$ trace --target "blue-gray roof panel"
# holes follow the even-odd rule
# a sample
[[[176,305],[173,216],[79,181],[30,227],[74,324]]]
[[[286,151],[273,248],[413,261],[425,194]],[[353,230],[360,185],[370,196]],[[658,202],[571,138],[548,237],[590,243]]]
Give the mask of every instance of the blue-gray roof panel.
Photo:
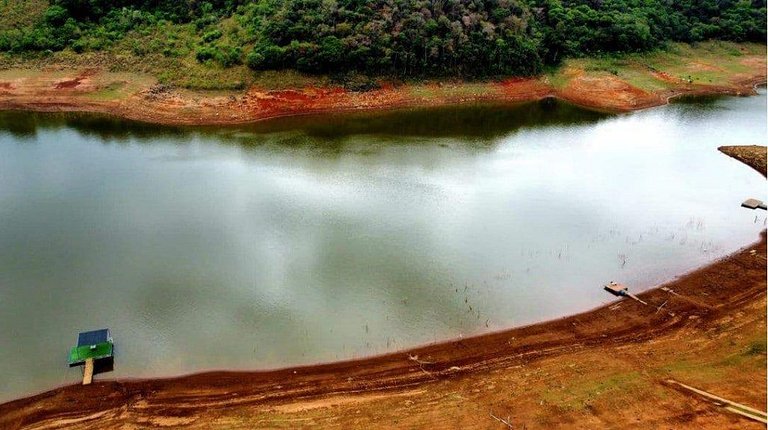
[[[78,335],[78,346],[91,345],[95,345],[103,342],[107,342],[109,338],[109,329],[101,329],[98,330],[83,332]]]

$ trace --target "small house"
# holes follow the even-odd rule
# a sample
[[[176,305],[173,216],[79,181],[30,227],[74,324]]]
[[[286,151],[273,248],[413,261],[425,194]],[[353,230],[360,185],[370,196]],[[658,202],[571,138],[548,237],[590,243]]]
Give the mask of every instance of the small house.
[[[69,357],[69,366],[72,367],[84,364],[86,360],[90,358],[96,360],[106,359],[113,357],[113,341],[109,329],[102,329],[93,331],[83,332],[78,335],[78,340],[77,345],[71,349]]]
[[[111,370],[113,365],[114,355],[114,348],[113,341],[109,329],[101,329],[92,331],[82,332],[78,335],[78,340],[77,345],[70,350],[68,363],[70,367],[79,366],[84,365],[83,374],[83,385],[87,385],[91,383],[93,374]]]

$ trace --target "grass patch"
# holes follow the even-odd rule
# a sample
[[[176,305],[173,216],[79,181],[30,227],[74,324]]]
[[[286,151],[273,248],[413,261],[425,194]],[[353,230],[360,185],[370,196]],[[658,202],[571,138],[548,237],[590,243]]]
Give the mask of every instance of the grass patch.
[[[580,70],[596,76],[602,73],[615,76],[633,86],[648,91],[663,91],[675,85],[675,80],[684,81],[707,85],[718,85],[727,84],[734,75],[752,72],[753,68],[743,63],[745,56],[766,56],[766,45],[750,43],[738,44],[729,42],[713,41],[692,45],[677,43],[668,45],[666,49],[640,54],[632,54],[594,58],[567,59],[562,67],[549,71],[547,76],[551,84],[556,88],[565,88],[572,77],[569,71]],[[663,79],[663,74],[667,75],[673,82]]]
[[[311,75],[292,70],[254,72],[242,63],[225,67],[215,60],[199,62],[195,54],[201,46],[238,46],[246,54],[251,48],[250,42],[235,21],[224,19],[215,40],[204,42],[206,31],[200,31],[192,24],[162,24],[129,32],[126,36],[101,50],[78,53],[68,49],[60,52],[17,55],[0,54],[0,69],[27,69],[38,70],[56,68],[80,69],[95,67],[111,72],[122,72],[146,74],[157,78],[161,83],[192,90],[241,90],[251,86],[271,90],[338,85],[347,86],[349,78]],[[564,89],[579,71],[594,76],[616,77],[635,87],[651,92],[668,90],[680,81],[690,81],[698,84],[717,85],[726,84],[735,75],[755,72],[754,61],[765,57],[765,45],[722,42],[707,42],[694,45],[670,44],[666,49],[648,53],[590,58],[568,59],[561,66],[549,68],[543,77],[556,89]],[[413,83],[411,92],[414,97],[429,99],[440,96],[457,97],[474,97],[489,92],[490,80],[441,85]],[[19,10],[15,19],[0,15],[0,19],[20,23],[29,22],[44,2],[32,1],[38,9],[14,0],[8,0],[10,5]],[[95,97],[111,97],[118,94],[109,88]],[[376,80],[366,77],[367,82]]]
[[[0,0],[0,28],[5,29],[26,27],[34,24],[38,22],[49,5],[48,0]]]
[[[108,85],[102,89],[98,91],[88,94],[88,97],[97,100],[116,100],[122,98],[124,95],[124,89],[126,86],[126,82],[113,82]]]
[[[749,343],[745,350],[742,354],[747,356],[766,355],[767,351],[767,344],[766,339],[760,339]]]
[[[556,89],[562,89],[566,87],[571,78],[571,77],[564,73],[565,67],[555,68],[548,72],[547,77],[548,82]]]
[[[696,359],[684,359],[670,363],[660,369],[669,376],[677,379],[690,381],[694,383],[721,383],[726,384],[736,376],[746,371],[758,371],[765,368],[766,343],[763,332],[759,332],[750,342],[738,344],[733,344],[713,355],[709,354]]]
[[[294,88],[315,87],[327,86],[331,84],[331,79],[326,76],[321,76],[309,75],[292,70],[283,70],[281,71],[266,71],[253,73],[251,83],[257,87],[277,90]]]
[[[626,373],[618,373],[596,380],[589,380],[576,385],[567,386],[563,389],[548,389],[542,393],[542,400],[561,409],[571,411],[587,408],[595,401],[608,398],[612,402],[616,402],[622,397],[635,397],[637,393],[651,390],[651,384],[638,372],[634,371]]]
[[[419,84],[410,86],[410,93],[415,97],[426,99],[444,97],[473,97],[482,95],[493,91],[490,87],[491,84],[487,82],[476,82],[472,83],[464,83],[460,85],[441,85]]]

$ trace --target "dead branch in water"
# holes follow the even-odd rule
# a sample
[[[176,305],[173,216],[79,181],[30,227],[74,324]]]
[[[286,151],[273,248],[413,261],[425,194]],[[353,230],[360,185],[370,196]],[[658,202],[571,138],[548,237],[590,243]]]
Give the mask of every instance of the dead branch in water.
[[[418,355],[412,355],[408,355],[409,360],[413,361],[418,364],[418,365],[422,372],[426,374],[431,378],[437,380],[438,378],[434,376],[431,372],[427,371],[424,367],[425,364],[433,364],[433,362],[429,362],[418,359]]]

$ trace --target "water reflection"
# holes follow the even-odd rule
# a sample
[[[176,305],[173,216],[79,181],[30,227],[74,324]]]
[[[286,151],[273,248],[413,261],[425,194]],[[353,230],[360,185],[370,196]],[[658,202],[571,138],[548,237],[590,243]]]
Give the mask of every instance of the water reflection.
[[[327,152],[344,151],[350,137],[374,135],[392,144],[400,143],[402,137],[425,138],[425,142],[435,138],[461,138],[464,144],[490,144],[497,138],[523,129],[555,126],[588,125],[608,117],[605,113],[583,109],[552,98],[547,98],[540,101],[511,105],[489,104],[464,105],[429,108],[402,109],[380,112],[359,112],[279,118],[250,124],[225,127],[179,127],[140,123],[99,114],[0,112],[0,132],[6,132],[18,138],[34,137],[39,130],[74,129],[84,136],[97,138],[106,143],[150,143],[159,137],[176,139],[179,143],[198,138],[214,137],[224,142],[246,146],[273,145],[280,147],[299,147]]]
[[[8,133],[16,138],[32,138],[42,131],[52,131],[64,129],[77,130],[82,136],[96,138],[105,143],[150,142],[157,137],[182,137],[190,135],[190,131],[180,127],[167,126],[130,121],[103,114],[77,113],[44,113],[9,111],[0,111],[0,136],[4,133]]]
[[[447,106],[443,107],[407,109],[384,112],[365,112],[330,115],[282,118],[255,124],[241,130],[257,134],[278,133],[288,131],[298,131],[305,135],[326,140],[336,140],[357,135],[371,135],[397,137],[453,138],[460,137],[482,140],[489,140],[512,133],[518,130],[533,127],[562,126],[593,123],[608,116],[607,114],[583,109],[552,98],[547,98],[540,101],[511,105],[487,104]],[[233,133],[236,137],[241,131]]]
[[[20,142],[25,140],[29,140],[35,137],[38,129],[38,119],[40,115],[21,112],[0,112],[0,136],[1,138],[3,133],[7,133],[14,137]]]

